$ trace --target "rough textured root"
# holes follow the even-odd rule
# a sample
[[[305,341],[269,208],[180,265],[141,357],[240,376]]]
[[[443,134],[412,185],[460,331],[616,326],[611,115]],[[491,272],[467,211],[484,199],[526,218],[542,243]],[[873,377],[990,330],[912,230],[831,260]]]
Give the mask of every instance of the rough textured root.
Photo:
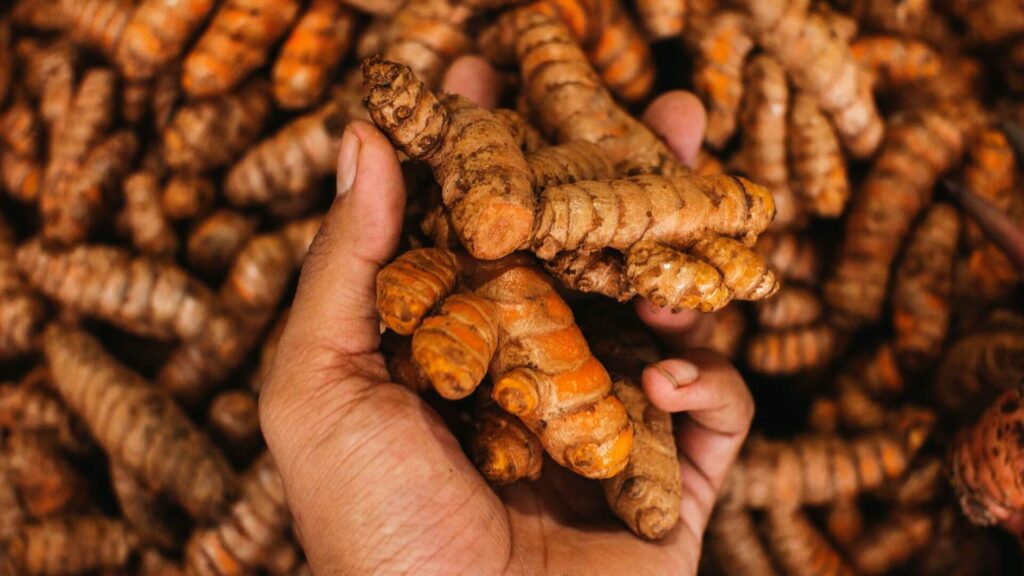
[[[432,249],[416,249],[403,254],[379,272],[376,281],[376,297],[377,309],[383,322],[392,330],[401,335],[411,335],[429,312],[453,291],[459,272],[459,264],[454,254],[446,250]]]
[[[859,573],[867,575],[887,574],[899,567],[930,543],[934,529],[934,516],[927,513],[908,510],[896,510],[881,523],[871,527],[866,536],[854,544],[849,552],[850,560]]]
[[[225,179],[224,194],[231,203],[239,206],[264,205],[304,199],[314,191],[314,185],[322,178],[334,172],[340,146],[341,132],[344,122],[337,114],[335,104],[328,102],[319,108],[288,123],[276,133],[247,150],[244,156],[233,165]]]
[[[963,511],[975,524],[990,525],[1005,521],[1024,510],[1024,432],[1024,392],[1018,387],[1003,393],[982,415],[978,422],[960,434],[950,455],[951,480]]]
[[[24,355],[35,350],[47,315],[45,304],[29,290],[14,263],[15,249],[12,237],[5,221],[0,217],[0,359],[10,359]]]
[[[154,77],[182,55],[189,40],[205,21],[218,2],[211,0],[142,0],[134,10],[117,47],[116,59],[123,74],[130,79]]]
[[[491,388],[487,386],[478,389],[477,398],[477,409],[469,448],[473,461],[484,477],[493,484],[500,485],[508,484],[524,479],[535,480],[540,477],[543,463],[543,448],[539,439],[517,418],[498,407],[490,397]]]
[[[937,204],[930,209],[912,234],[896,272],[892,295],[892,315],[895,334],[895,348],[901,363],[910,370],[922,370],[939,359],[948,333],[952,311],[952,303],[954,263],[960,235],[960,218],[956,208],[945,204]]]
[[[605,495],[613,511],[636,535],[653,540],[659,539],[675,526],[679,519],[682,499],[682,486],[672,426],[671,415],[654,407],[636,381],[629,379],[619,379],[613,385],[613,392],[625,408],[634,432],[633,446],[628,463],[622,472],[601,482]]]
[[[28,515],[35,518],[41,518],[65,514],[81,508],[88,498],[88,487],[85,479],[59,451],[55,443],[49,438],[38,433],[15,431],[6,438],[0,456],[18,495],[21,509]]]
[[[545,270],[568,288],[581,292],[598,294],[624,302],[631,300],[637,294],[625,274],[625,264],[621,254],[609,250],[581,251],[561,252],[552,259],[544,262]]]
[[[800,285],[788,284],[780,289],[774,297],[756,303],[755,308],[758,325],[764,328],[773,329],[783,329],[809,325],[818,321],[822,315],[822,305],[819,297],[811,290]]]
[[[887,342],[877,348],[873,353],[854,365],[854,372],[858,383],[873,396],[880,397],[896,397],[905,390],[906,384],[898,363],[896,357],[894,346]]]
[[[837,401],[838,401],[838,416],[844,430],[857,432],[872,431],[880,429],[885,425],[888,414],[886,407],[874,396],[867,389],[854,372],[852,376],[842,375],[839,380]]]
[[[837,256],[837,263],[824,288],[825,299],[829,306],[831,319],[844,326],[859,326],[880,319],[889,282],[890,268],[913,221],[931,199],[932,190],[939,176],[958,161],[962,147],[962,133],[956,117],[935,109],[920,109],[890,121],[885,142],[875,160],[871,170],[859,188],[846,222],[844,240]]]
[[[499,312],[501,331],[498,349],[489,369],[494,384],[493,397],[499,406],[520,418],[540,439],[548,454],[557,462],[588,478],[607,478],[620,472],[626,466],[633,439],[632,428],[622,405],[611,393],[611,380],[603,367],[592,355],[568,307],[541,271],[521,258],[511,257],[494,263],[478,262],[466,281],[475,294],[491,301]]]
[[[494,116],[461,96],[447,95],[438,100],[408,67],[376,58],[363,63],[364,82],[369,88],[366,106],[373,120],[403,152],[430,165],[442,190],[442,196],[457,234],[468,252],[476,258],[495,259],[504,256],[527,243],[533,222],[535,202],[529,166],[512,136]]]
[[[220,385],[245,359],[272,318],[295,273],[300,267],[321,223],[322,215],[317,215],[289,222],[278,231],[254,236],[238,253],[219,291],[219,301],[223,308],[215,312],[205,330],[192,339],[188,339],[170,355],[156,377],[157,383],[178,399],[188,403],[195,403]]]
[[[790,186],[787,158],[787,113],[790,99],[786,73],[776,60],[767,55],[761,54],[753,58],[746,67],[744,78],[745,91],[740,120],[742,131],[741,146],[735,157],[736,163],[750,179],[768,188],[776,198],[792,195],[791,191],[786,189]],[[796,218],[796,210],[786,212],[791,217],[779,224],[784,225]]]
[[[742,300],[759,300],[771,297],[778,291],[780,285],[767,263],[760,255],[743,245],[740,241],[720,236],[709,235],[697,241],[686,250],[690,255],[700,259],[714,267],[721,275],[723,283],[729,291],[732,298]]]
[[[274,553],[279,551],[291,521],[282,483],[274,463],[268,453],[264,454],[251,465],[242,478],[240,496],[231,506],[227,514],[211,526],[198,529],[193,533],[185,548],[185,561],[189,573],[204,576],[213,576],[255,572],[272,563]]]
[[[453,400],[463,398],[471,394],[482,381],[497,347],[499,334],[498,312],[488,300],[472,294],[455,294],[446,298],[436,313],[425,319],[415,331],[412,340],[412,351],[414,359],[431,381],[435,389],[442,397]]]
[[[907,86],[936,77],[942,72],[942,61],[940,55],[926,43],[909,38],[896,36],[868,36],[859,38],[851,44],[851,50],[859,65],[871,73],[875,89],[883,91]]]
[[[75,87],[75,69],[78,58],[77,52],[69,42],[56,42],[46,45],[40,45],[31,41],[23,40],[16,43],[16,51],[20,60],[24,62],[23,70],[25,83],[30,92],[38,98],[40,115],[47,125],[54,129],[66,115],[73,98]]]
[[[37,377],[46,382],[50,379],[44,371],[31,371],[17,386],[8,386],[0,387],[0,430],[9,433],[16,429],[20,431],[44,435],[54,440],[61,449],[72,454],[83,454],[90,448],[78,421],[74,420],[67,408],[49,389],[32,380]]]
[[[151,113],[151,106],[155,84],[151,79],[132,81],[124,80],[120,97],[120,108],[122,117],[129,124],[136,125]]]
[[[27,512],[23,509],[9,471],[6,466],[0,466],[0,543],[7,542],[19,532],[27,517]],[[0,562],[0,569],[4,568],[1,560]]]
[[[9,150],[0,150],[0,189],[5,190],[8,196],[22,203],[35,203],[38,199],[43,177],[43,167],[33,158],[20,156]]]
[[[637,103],[647,99],[653,87],[656,72],[651,58],[650,49],[647,42],[619,1],[603,2],[607,17],[593,43],[587,46],[587,55],[604,83],[615,96],[624,102]]]
[[[8,544],[6,552],[7,567],[13,569],[15,573],[30,576],[61,576],[124,568],[138,545],[138,537],[122,521],[96,515],[83,516],[72,516],[47,520],[24,527],[15,539]]]
[[[31,103],[25,99],[17,99],[0,114],[0,143],[6,145],[10,151],[20,157],[36,158],[38,153],[41,139],[40,130],[40,120]]]
[[[233,210],[223,209],[214,212],[195,224],[189,233],[186,244],[186,255],[190,267],[204,274],[214,275],[229,268],[237,255],[256,231],[257,221],[252,217]]]
[[[124,203],[123,214],[129,230],[133,246],[142,253],[158,257],[163,256],[173,256],[179,246],[176,232],[165,217],[160,205],[160,185],[158,177],[152,172],[142,171],[131,175],[124,182],[123,189]]]
[[[175,549],[183,543],[185,534],[173,521],[172,511],[169,503],[162,501],[160,495],[151,489],[131,471],[116,462],[110,465],[111,484],[121,513],[129,526],[138,533],[143,542],[165,549]]]
[[[169,339],[176,336],[185,339],[193,338],[205,330],[210,316],[216,307],[214,297],[205,286],[174,265],[144,257],[133,257],[123,249],[106,246],[81,245],[66,251],[46,250],[37,239],[24,244],[18,249],[16,257],[20,270],[35,288],[67,309],[104,320],[134,334]]]
[[[693,171],[696,176],[715,176],[724,174],[724,167],[722,161],[716,155],[705,148],[701,148],[698,152],[696,158],[693,163]]]
[[[57,0],[58,19],[63,19],[63,25],[69,36],[74,42],[94,48],[109,58],[114,56],[134,7],[132,0]]]
[[[823,524],[824,529],[832,541],[843,549],[848,549],[864,534],[865,524],[864,516],[857,499],[839,500],[825,512]]]
[[[799,506],[828,504],[876,488],[885,482],[902,476],[917,451],[928,437],[932,422],[923,417],[900,427],[866,434],[847,439],[825,436],[802,436],[783,442],[757,438],[747,443],[744,453],[733,470],[722,498],[726,503],[754,508],[794,508]]]
[[[182,95],[181,87],[178,81],[179,75],[177,68],[172,68],[158,75],[153,81],[152,95],[150,104],[152,123],[156,130],[162,132],[166,129]]]
[[[849,4],[849,10],[852,16],[868,27],[883,30],[889,32],[908,32],[917,30],[920,25],[927,20],[932,8],[932,0],[852,0]]]
[[[757,333],[748,340],[746,351],[746,360],[749,367],[758,373],[778,376],[795,374],[826,366],[833,358],[836,347],[836,337],[835,330],[827,324],[819,323],[812,325]]]
[[[574,141],[565,144],[540,148],[525,157],[532,175],[534,190],[542,190],[548,187],[590,180],[608,179],[615,176],[613,166],[601,148],[588,142]]]
[[[709,522],[706,536],[704,540],[707,552],[720,574],[740,574],[752,576],[776,576],[776,572],[772,564],[771,559],[760,538],[755,524],[749,512],[745,510],[732,508],[725,506],[717,506]]]
[[[196,98],[224,94],[236,86],[251,72],[265,63],[273,46],[287,31],[298,14],[300,3],[296,0],[227,0],[216,12],[205,30],[184,60],[182,68],[182,86],[189,95]]]
[[[139,554],[139,558],[137,566],[139,576],[185,576],[185,571],[180,565],[170,560],[158,551],[152,548],[145,548]]]
[[[672,248],[652,242],[640,242],[626,252],[625,267],[626,276],[636,292],[660,307],[669,307],[673,310],[692,309],[708,312],[720,309],[730,301],[730,292],[723,282],[721,274],[711,265]]]
[[[767,513],[763,531],[768,547],[779,566],[790,576],[811,576],[834,575],[852,576],[855,572],[846,565],[840,555],[802,512],[794,510],[772,510]]]
[[[164,157],[171,168],[195,173],[230,164],[240,154],[251,147],[256,137],[261,133],[270,111],[270,93],[266,82],[255,79],[233,92],[220,97],[186,104],[178,108],[162,135]]]
[[[108,199],[132,164],[138,145],[137,137],[134,132],[124,130],[110,136],[93,148],[76,169],[66,173],[49,188],[44,189],[39,205],[42,218],[41,234],[46,241],[66,246],[84,241],[106,216]]]
[[[531,243],[532,249],[544,260],[564,251],[613,248],[622,252],[641,242],[655,242],[684,249],[708,235],[732,236],[750,244],[767,228],[775,212],[774,200],[767,189],[740,178],[728,176],[697,177],[688,175],[675,178],[647,175],[612,180],[587,181],[546,188],[540,195]]]
[[[263,440],[259,425],[257,396],[246,390],[230,390],[219,393],[211,402],[207,414],[208,428],[218,445],[223,446],[226,453],[236,460],[244,460],[256,453],[262,445]]]
[[[884,501],[893,503],[899,506],[922,506],[934,502],[948,490],[948,484],[946,470],[943,462],[938,456],[920,460],[896,485],[885,486],[879,492],[879,497]]]
[[[935,399],[944,410],[961,418],[972,418],[983,407],[993,400],[995,395],[1024,379],[1024,332],[1008,328],[994,328],[962,337],[948,348],[938,369],[934,387]]]
[[[97,441],[114,460],[143,479],[152,490],[169,493],[195,517],[213,516],[226,504],[234,489],[235,477],[226,459],[170,399],[133,372],[117,363],[97,342],[83,332],[51,325],[45,336],[45,352],[55,386],[68,406],[84,421]],[[140,434],[153,434],[151,442],[141,445],[131,441]]]
[[[847,149],[856,157],[865,157],[871,154],[881,141],[884,128],[874,102],[869,80],[857,64],[846,41],[836,33],[827,16],[814,12],[808,12],[808,2],[787,2],[783,0],[742,0],[741,4],[749,15],[750,30],[760,46],[777,59],[786,70],[796,87],[815,99],[820,107],[831,119]]]
[[[67,104],[62,103],[59,107],[64,109],[53,120],[50,137],[50,164],[47,170],[47,181],[54,179],[84,157],[114,123],[114,110],[116,77],[113,71],[100,68],[94,68],[85,72],[73,95],[67,94]],[[41,112],[44,118],[49,119],[46,108],[41,106]]]
[[[655,134],[619,106],[606,89],[568,29],[555,17],[530,8],[511,11],[499,20],[499,25],[508,31],[502,36],[511,42],[509,49],[516,54],[527,102],[537,113],[540,127],[558,143],[576,140],[591,142],[603,148],[619,174],[644,173],[657,173],[669,176],[681,175],[688,172]]]
[[[212,182],[204,178],[189,174],[175,174],[164,185],[160,199],[162,210],[166,217],[175,221],[196,219],[209,211],[214,203],[217,192]]]
[[[355,14],[335,0],[314,0],[300,17],[281,49],[272,71],[274,99],[279,105],[287,109],[303,108],[314,104],[324,93],[338,64],[351,48]]]
[[[995,44],[1018,35],[1024,30],[1024,7],[1012,0],[983,0],[979,1],[955,0],[948,3],[950,11],[954,14],[964,19],[970,36],[985,44]]]
[[[475,40],[467,34],[467,24],[474,11],[466,6],[446,0],[409,0],[394,15],[385,33],[385,47],[380,51],[384,58],[409,66],[417,77],[429,86],[434,87],[441,81],[442,75],[449,63],[472,47]]]
[[[491,112],[494,118],[508,130],[523,152],[528,155],[550,146],[537,129],[517,112],[510,109],[498,109]]]
[[[423,394],[433,389],[432,383],[412,355],[411,339],[400,335],[392,331],[385,331],[381,337],[381,351],[384,356],[387,370],[392,382],[399,384],[418,394]]]
[[[838,217],[843,213],[850,193],[846,162],[834,130],[813,99],[803,94],[797,94],[789,113],[788,124],[789,159],[791,172],[791,186],[808,211],[823,217]]]
[[[682,33],[686,23],[687,9],[688,0],[636,0],[635,4],[641,26],[647,37],[656,40],[674,37]]]

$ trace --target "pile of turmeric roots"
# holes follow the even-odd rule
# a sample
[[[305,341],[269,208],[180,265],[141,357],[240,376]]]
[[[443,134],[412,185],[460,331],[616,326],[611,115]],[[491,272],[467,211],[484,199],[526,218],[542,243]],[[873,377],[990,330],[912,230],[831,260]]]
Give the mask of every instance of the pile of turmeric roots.
[[[998,574],[1022,570],[1015,538],[1024,541],[1024,329],[1021,273],[1002,239],[970,217],[949,189],[962,188],[1024,228],[1024,181],[1014,144],[1024,120],[1024,5],[1013,0],[10,0],[0,10],[0,574],[307,574],[278,475],[258,429],[257,406],[305,254],[333,197],[335,163],[344,126],[353,119],[370,120],[391,140],[403,159],[409,195],[401,252],[377,277],[377,303],[390,375],[451,417],[466,452],[491,483],[531,482],[558,465],[601,483],[611,512],[641,538],[660,539],[677,525],[682,498],[672,416],[653,408],[639,386],[642,368],[670,354],[632,316],[631,299],[702,314],[689,343],[713,349],[736,362],[759,402],[754,428],[709,523],[701,569],[708,574]],[[693,90],[708,110],[704,147],[689,167],[638,116],[646,104],[671,87]],[[449,64],[471,53],[489,60],[501,80],[501,108],[490,110],[438,88]]]

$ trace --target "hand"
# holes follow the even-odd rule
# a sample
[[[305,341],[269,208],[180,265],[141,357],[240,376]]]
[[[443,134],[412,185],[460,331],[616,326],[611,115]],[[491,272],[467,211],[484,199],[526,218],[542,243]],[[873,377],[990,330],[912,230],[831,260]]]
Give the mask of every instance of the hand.
[[[479,474],[438,415],[408,389],[390,382],[379,347],[380,335],[375,306],[375,275],[397,249],[406,197],[397,156],[386,138],[366,122],[354,122],[345,130],[339,155],[338,194],[307,257],[288,323],[259,405],[262,427],[284,483],[298,534],[315,574],[413,573],[418,574],[695,574],[702,535],[721,484],[748,430],[754,405],[739,374],[727,362],[707,352],[696,351],[648,368],[643,375],[644,388],[657,406],[673,412],[685,412],[677,428],[684,494],[679,525],[663,540],[653,543],[638,539],[608,514],[596,482],[586,481],[548,461],[542,479],[493,490]],[[695,97],[679,92],[663,95],[651,105],[644,118],[685,161],[693,158],[701,139],[705,117]],[[480,60],[468,58],[455,63],[446,80],[446,87],[493,107],[495,74]],[[644,316],[664,332],[679,336],[695,315],[656,316]]]

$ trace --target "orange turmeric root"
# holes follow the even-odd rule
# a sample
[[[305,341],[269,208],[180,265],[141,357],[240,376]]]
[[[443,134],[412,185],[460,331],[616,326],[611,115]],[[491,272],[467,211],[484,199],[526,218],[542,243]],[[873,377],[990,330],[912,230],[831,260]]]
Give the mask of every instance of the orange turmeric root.
[[[943,71],[941,56],[927,44],[920,41],[898,36],[867,36],[856,39],[851,45],[852,52],[859,65],[871,73],[876,90],[885,91],[907,86],[938,76]]]
[[[131,471],[119,464],[113,462],[110,467],[111,483],[121,513],[131,528],[138,533],[142,541],[166,549],[174,549],[179,547],[184,539],[180,526],[174,522],[172,503],[164,501],[159,494],[148,486]]]
[[[481,386],[476,393],[478,403],[473,430],[470,441],[470,451],[475,464],[485,478],[493,484],[500,485],[508,484],[524,479],[536,480],[540,475],[543,463],[543,448],[539,439],[519,419],[498,407],[490,397],[491,386]]]
[[[853,576],[854,572],[844,561],[840,555],[802,512],[796,510],[772,509],[767,515],[763,531],[770,551],[778,564],[788,574],[794,576],[809,576],[832,575]]]
[[[695,90],[704,102],[708,112],[705,140],[712,149],[721,150],[734,134],[744,90],[743,71],[747,56],[753,47],[753,41],[747,34],[743,16],[735,12],[719,11],[710,16],[705,26],[689,28],[684,36],[696,53],[693,78]]]
[[[263,439],[259,426],[257,396],[245,390],[229,390],[220,393],[211,401],[207,414],[207,425],[214,439],[233,459],[244,461],[255,454],[261,446]]]
[[[40,123],[34,108],[27,100],[16,100],[0,114],[0,144],[4,145],[17,156],[35,158],[39,150],[40,136]]]
[[[184,220],[193,220],[207,213],[212,206],[217,192],[212,182],[204,178],[187,174],[172,175],[165,184],[162,191],[160,201],[163,212],[167,218],[177,221]]]
[[[123,214],[127,223],[133,244],[140,252],[157,257],[173,256],[178,248],[177,234],[165,217],[160,205],[160,191],[159,180],[154,173],[143,171],[130,175],[123,184],[124,207]]]
[[[274,99],[279,105],[287,109],[303,108],[316,103],[328,87],[335,68],[351,47],[356,15],[336,0],[314,0],[299,18],[292,32],[283,45],[272,71]]]
[[[919,422],[909,422],[900,429],[880,431],[859,436],[848,440],[831,437],[799,437],[786,442],[757,439],[750,441],[734,469],[722,499],[731,504],[757,508],[794,508],[802,504],[811,505],[827,504],[876,488],[886,481],[900,477],[908,467],[914,455],[928,437],[932,423],[922,418]]]
[[[4,189],[9,197],[23,203],[33,203],[38,200],[43,178],[43,167],[33,158],[20,156],[9,150],[0,150],[0,189]]]
[[[653,40],[664,39],[676,36],[683,32],[686,22],[688,0],[636,0],[635,5],[642,27],[647,37]]]
[[[169,166],[175,169],[197,173],[229,164],[240,154],[251,146],[264,127],[270,110],[269,88],[265,82],[257,80],[246,84],[233,92],[217,98],[187,104],[178,108],[162,135],[164,156]]]
[[[818,105],[831,119],[846,147],[853,156],[861,158],[868,156],[875,150],[881,141],[884,128],[873,99],[869,81],[857,64],[846,41],[835,34],[827,16],[808,10],[808,2],[788,2],[784,0],[744,0],[740,3],[749,16],[751,33],[761,47],[777,59],[789,74],[796,87],[817,101]]]
[[[777,574],[767,550],[762,542],[753,519],[747,510],[723,506],[717,506],[708,524],[707,534],[704,540],[707,554],[721,574],[741,574],[753,576],[773,576]]]
[[[97,441],[114,460],[144,480],[153,490],[170,494],[196,518],[213,517],[227,502],[235,487],[235,475],[226,459],[171,400],[135,373],[121,365],[104,350],[97,341],[81,331],[51,325],[46,334],[45,351],[55,386],[67,404],[86,424]],[[148,443],[140,444],[131,440],[151,431],[161,431]]]
[[[546,451],[560,464],[590,478],[608,478],[624,469],[634,435],[621,403],[611,395],[611,381],[603,367],[591,354],[567,306],[544,276],[522,258],[512,257],[494,262],[459,260],[446,250],[418,249],[408,252],[378,273],[378,309],[384,322],[400,333],[416,332],[423,318],[461,281],[459,292],[467,292],[489,302],[497,314],[498,346],[489,362],[489,374],[495,383],[492,396],[500,407],[517,416],[540,439]],[[480,335],[449,329],[446,335],[435,329],[433,339],[443,339],[479,351],[486,340],[475,341]],[[422,337],[421,346],[434,346]],[[424,367],[430,376],[431,366]]]
[[[31,517],[42,518],[72,512],[86,503],[88,486],[85,479],[58,450],[56,444],[45,436],[38,433],[16,431],[7,438],[2,451],[4,464],[16,489],[23,510]]]
[[[24,574],[28,576],[66,576],[104,570],[117,570],[125,567],[139,544],[138,536],[122,521],[96,515],[57,518],[26,526],[20,532],[7,546],[5,559],[0,561],[0,567],[12,570],[14,574]]]
[[[819,323],[810,325],[770,331],[756,334],[748,341],[746,352],[746,361],[750,368],[758,373],[772,375],[789,375],[807,371],[827,365],[833,358],[836,347],[836,335],[834,329],[826,323]]]
[[[237,255],[255,231],[257,223],[255,219],[233,210],[224,209],[213,212],[195,225],[188,235],[186,246],[187,260],[191,268],[207,275],[214,275],[229,268]]]
[[[126,26],[117,49],[116,59],[123,74],[130,79],[153,78],[181,56],[194,33],[199,30],[218,2],[211,0],[142,0],[134,10]]]
[[[910,238],[902,260],[897,268],[892,296],[893,318],[896,352],[903,365],[912,370],[921,370],[938,360],[948,333],[952,313],[950,299],[953,292],[953,270],[960,232],[960,217],[955,207],[938,203],[929,210]]]
[[[70,38],[77,43],[95,48],[110,59],[114,56],[133,11],[134,7],[130,0],[58,0],[57,11]]]
[[[823,217],[838,217],[843,213],[850,193],[846,163],[837,137],[834,130],[813,99],[803,94],[797,94],[793,101],[788,120],[789,159],[791,174],[791,185],[807,211]]]
[[[794,232],[769,232],[760,236],[753,249],[767,261],[771,269],[775,271],[778,277],[787,280],[813,285],[817,283],[821,266],[821,258],[818,245],[807,235],[801,235]]]
[[[870,575],[887,574],[904,564],[913,556],[931,542],[935,525],[934,516],[928,513],[909,510],[896,510],[882,522],[871,527],[865,537],[854,543],[849,552],[851,562],[860,574]]]
[[[184,60],[182,68],[182,87],[189,96],[196,98],[225,94],[236,86],[251,72],[265,63],[272,47],[286,32],[299,12],[300,4],[297,0],[227,0],[217,11],[212,18],[209,25]]]
[[[65,452],[78,455],[86,453],[90,447],[78,420],[74,419],[69,410],[49,388],[49,374],[43,369],[34,370],[27,375],[15,386],[0,387],[0,430],[10,434],[14,430],[46,436],[54,441]]]
[[[975,424],[960,434],[950,455],[951,480],[963,511],[973,523],[987,526],[1004,522],[1024,511],[1024,458],[1022,454],[1024,422],[1024,393],[1017,387],[1002,393]]]
[[[0,359],[10,359],[22,356],[35,350],[47,315],[45,304],[31,292],[14,263],[16,251],[13,234],[4,220],[0,217]]]

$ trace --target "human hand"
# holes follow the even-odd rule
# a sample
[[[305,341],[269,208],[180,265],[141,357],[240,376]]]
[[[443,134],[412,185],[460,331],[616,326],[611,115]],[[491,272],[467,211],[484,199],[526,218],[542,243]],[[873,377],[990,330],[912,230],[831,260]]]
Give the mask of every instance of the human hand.
[[[679,525],[659,542],[646,542],[635,537],[609,515],[596,482],[584,480],[549,462],[540,481],[492,489],[475,469],[438,415],[410,390],[390,382],[381,352],[374,286],[376,273],[396,252],[406,196],[398,160],[387,139],[369,124],[355,121],[346,129],[339,157],[338,196],[310,250],[277,355],[259,404],[263,430],[282,477],[298,533],[315,574],[383,573],[454,574],[626,573],[695,574],[702,534],[722,482],[747,432],[754,406],[739,374],[721,358],[699,350],[648,368],[643,375],[644,387],[654,404],[672,412],[687,412],[676,427],[684,494]],[[670,92],[653,103],[644,118],[685,161],[694,156],[703,132],[703,112],[693,96]],[[477,59],[465,59],[453,65],[445,87],[493,107],[493,72]],[[641,315],[665,334],[679,336],[694,317],[685,314],[661,317]]]

